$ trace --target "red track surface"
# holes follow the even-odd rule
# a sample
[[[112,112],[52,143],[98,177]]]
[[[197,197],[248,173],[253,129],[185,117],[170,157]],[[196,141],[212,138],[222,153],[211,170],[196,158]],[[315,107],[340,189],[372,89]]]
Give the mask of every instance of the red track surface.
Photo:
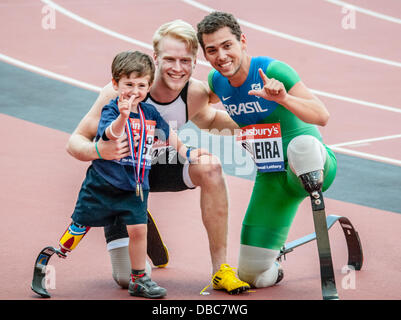
[[[0,114],[0,137],[6,137],[13,133],[13,139],[2,139],[0,175],[3,181],[1,188],[2,211],[8,215],[0,225],[3,245],[1,250],[2,272],[0,299],[31,299],[36,297],[30,289],[33,263],[39,250],[46,245],[55,245],[69,222],[78,191],[88,164],[74,160],[64,150],[67,134]],[[198,294],[210,280],[210,261],[206,234],[202,226],[198,204],[199,190],[174,194],[151,194],[149,205],[170,251],[171,261],[166,269],[153,269],[154,279],[168,289],[168,299],[321,299],[319,268],[316,245],[311,243],[291,253],[283,264],[285,271],[284,281],[278,286],[234,297],[208,289],[211,295],[203,296]],[[132,48],[152,53],[148,50],[98,32],[57,12],[55,30],[44,30],[41,26],[43,2],[38,1],[2,1],[0,15],[1,53],[39,67],[99,86],[106,84],[110,78],[109,65],[116,52]],[[400,34],[401,26],[357,13],[356,30],[341,29],[341,8],[319,0],[274,2],[274,11],[268,1],[235,2],[202,0],[203,4],[234,13],[239,18],[272,29],[344,49],[392,60],[398,61],[401,42],[394,37]],[[330,52],[282,39],[244,27],[249,44],[248,51],[253,55],[269,55],[290,63],[310,88],[395,107],[401,106],[401,97],[398,93],[401,76],[400,68]],[[401,215],[327,199],[326,204],[328,214],[347,215],[360,234],[365,257],[363,269],[356,273],[355,288],[346,290],[342,285],[345,275],[340,272],[347,260],[345,241],[341,229],[336,225],[330,232],[339,296],[343,299],[400,299],[401,270],[401,252],[397,242],[400,233]],[[195,26],[206,13],[179,1],[58,1],[57,4],[102,26],[149,44],[153,33],[160,24],[181,17]],[[80,246],[64,262],[54,256],[52,262],[57,269],[57,289],[51,292],[54,299],[131,299],[125,290],[120,290],[111,278],[111,268],[102,229],[92,229]],[[332,115],[329,125],[321,130],[327,144],[332,144],[398,134],[401,114],[322,97]],[[234,177],[227,177],[230,195],[229,263],[236,266],[241,223],[252,188],[252,182]],[[400,139],[375,142],[353,147],[352,149],[401,160]],[[309,202],[302,203],[289,237],[289,241],[314,231]],[[388,0],[384,9],[372,1],[353,1],[359,5],[393,16],[401,11],[398,1]],[[205,80],[209,68],[198,64],[195,76]]]

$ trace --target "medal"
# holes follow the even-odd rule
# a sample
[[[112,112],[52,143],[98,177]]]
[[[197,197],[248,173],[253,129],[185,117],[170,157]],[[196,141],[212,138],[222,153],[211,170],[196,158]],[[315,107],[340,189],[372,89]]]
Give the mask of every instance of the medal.
[[[141,200],[143,203],[144,195],[143,197],[143,192],[142,185],[139,186]]]

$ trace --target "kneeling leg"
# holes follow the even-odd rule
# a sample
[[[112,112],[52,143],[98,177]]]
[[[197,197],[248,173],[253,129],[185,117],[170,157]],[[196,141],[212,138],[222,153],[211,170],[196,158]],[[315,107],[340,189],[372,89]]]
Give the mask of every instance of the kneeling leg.
[[[280,251],[246,245],[241,245],[240,252],[238,270],[238,275],[240,279],[247,282],[252,286],[256,288],[267,287],[274,285],[281,281],[283,277],[283,272],[281,266],[276,260]]]

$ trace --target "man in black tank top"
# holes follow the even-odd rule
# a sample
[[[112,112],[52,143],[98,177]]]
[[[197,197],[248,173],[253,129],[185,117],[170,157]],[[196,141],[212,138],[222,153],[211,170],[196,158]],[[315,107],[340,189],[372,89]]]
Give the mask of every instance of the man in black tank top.
[[[146,102],[154,104],[167,122],[176,121],[178,128],[190,120],[201,129],[233,130],[238,128],[225,111],[221,111],[211,107],[210,103],[218,103],[209,99],[210,92],[207,84],[191,77],[194,66],[195,67],[198,44],[195,31],[191,26],[180,19],[160,26],[153,38],[154,56],[156,68],[155,79]],[[213,274],[213,289],[223,289],[230,293],[239,293],[248,289],[250,285],[238,279],[231,267],[227,263],[228,204],[226,184],[219,159],[204,149],[198,149],[198,162],[190,164],[184,159],[175,159],[176,155],[170,155],[171,150],[164,152],[166,161],[160,161],[152,166],[149,178],[151,192],[176,192],[201,186],[201,208],[202,220],[208,235]],[[109,83],[101,92],[98,98],[88,113],[81,121],[69,140],[67,150],[74,157],[82,161],[90,161],[101,157],[108,160],[121,158],[129,155],[129,148],[126,139],[122,138],[116,141],[99,141],[96,149],[93,142],[102,108],[117,94]],[[118,223],[105,228],[105,234],[108,248],[112,261],[113,277],[122,288],[128,285],[130,271],[125,226]]]

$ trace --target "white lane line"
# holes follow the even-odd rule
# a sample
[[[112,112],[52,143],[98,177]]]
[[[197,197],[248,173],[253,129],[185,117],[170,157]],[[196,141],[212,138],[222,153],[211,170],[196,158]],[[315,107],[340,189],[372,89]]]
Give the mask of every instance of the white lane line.
[[[97,92],[100,92],[102,88],[94,85],[65,76],[52,72],[36,66],[34,66],[16,59],[10,57],[0,53],[0,60],[30,71],[58,80],[80,87],[86,89]],[[363,153],[339,147],[335,144],[331,146],[332,150],[341,153],[353,155],[364,158],[368,158],[373,160],[380,161],[388,163],[397,165],[401,165],[401,161],[389,158],[378,156],[371,154]]]
[[[348,3],[344,1],[332,0],[323,0],[325,1],[335,5],[341,6],[347,8],[353,9],[358,12],[375,17],[380,19],[399,24],[401,24],[401,19],[400,19],[390,16],[383,14],[367,9]]]
[[[334,94],[318,90],[312,89],[310,89],[310,91],[317,95],[326,97],[347,102],[362,105],[368,107],[370,107],[383,110],[397,113],[401,113],[401,109],[399,108],[388,106],[370,102],[352,98],[347,97]]]
[[[89,27],[105,34],[138,46],[153,51],[153,47],[152,45],[133,38],[117,32],[102,26],[80,16],[70,11],[50,0],[40,0],[44,3],[50,6],[60,13],[76,21]],[[209,62],[198,59],[196,63],[206,66],[211,67]]]
[[[340,147],[335,147],[329,146],[333,151],[362,158],[365,158],[371,160],[378,161],[394,165],[401,166],[401,161],[396,159],[380,156],[368,153],[352,150]]]
[[[40,0],[43,2],[55,8],[54,9],[76,21],[94,29],[104,33],[108,35],[139,46],[147,49],[151,49],[153,47],[151,45],[127,36],[123,35],[99,25],[81,17],[62,7],[49,0]],[[399,113],[401,113],[401,109],[393,107],[370,102],[352,98],[342,96],[318,90],[310,90],[317,95],[323,96],[334,99],[348,102],[365,106],[384,110]],[[199,64],[211,68],[210,64],[206,61],[198,59],[197,62]]]
[[[362,59],[393,66],[397,67],[401,67],[401,62],[398,62],[390,60],[367,55],[348,50],[341,49],[333,46],[322,44],[317,42],[294,36],[265,27],[257,25],[247,21],[241,19],[237,19],[239,23],[247,27],[269,34],[288,40],[315,47],[329,51]],[[180,0],[190,5],[196,7],[202,10],[210,13],[217,10],[212,8],[199,3],[199,2],[192,0]]]
[[[401,138],[401,134],[396,134],[398,135],[393,135],[380,137],[357,140],[341,143],[331,145],[331,147],[340,147],[358,144],[373,142],[388,140],[393,139]]]
[[[78,22],[96,30],[111,36],[130,43],[143,47],[150,50],[153,50],[153,47],[150,45],[141,41],[134,39],[119,33],[106,28],[99,25],[75,14],[68,10],[49,0],[40,0],[44,3],[50,6],[56,10],[66,16]]]
[[[102,88],[97,86],[92,85],[66,76],[58,74],[30,64],[21,61],[10,57],[0,53],[0,60],[1,60],[16,66],[42,75],[46,76],[50,78],[62,81],[82,88],[97,92],[100,92]]]

